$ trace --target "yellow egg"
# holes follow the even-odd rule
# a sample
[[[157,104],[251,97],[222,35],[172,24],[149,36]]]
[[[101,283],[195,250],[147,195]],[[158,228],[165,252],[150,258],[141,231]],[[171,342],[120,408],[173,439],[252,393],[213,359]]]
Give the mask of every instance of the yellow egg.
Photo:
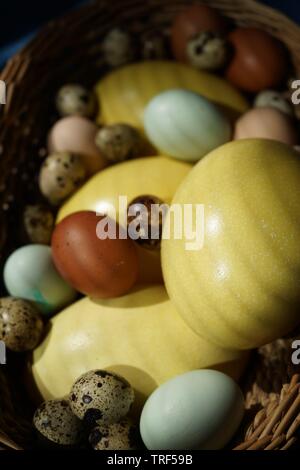
[[[72,383],[83,373],[92,369],[107,369],[115,372],[126,378],[136,390],[139,402],[143,402],[148,395],[160,384],[172,377],[189,370],[204,368],[216,368],[225,372],[238,379],[246,363],[248,354],[224,350],[209,343],[193,333],[178,314],[162,286],[143,287],[144,288],[123,297],[95,302],[87,298],[80,300],[51,319],[49,334],[35,351],[33,357],[32,374],[39,391],[45,399],[60,397],[69,393]]]
[[[142,195],[150,195],[155,196],[166,203],[170,203],[179,185],[191,169],[189,164],[173,160],[160,155],[159,157],[148,157],[131,160],[110,167],[100,172],[94,176],[65,203],[59,211],[57,221],[61,220],[69,214],[82,210],[103,211],[115,219],[113,210],[116,209],[116,217],[119,223],[125,220],[127,209],[126,204],[119,208],[119,196],[126,196],[129,204],[135,198]],[[140,265],[140,282],[153,283],[162,282],[162,278],[160,258],[160,252],[146,250],[138,246]]]
[[[162,241],[162,260],[164,277],[169,295],[182,316],[195,332],[223,347],[242,349],[252,348],[269,342],[289,332],[299,323],[300,291],[300,165],[299,154],[286,145],[275,141],[259,139],[246,139],[225,144],[209,154],[195,166],[178,190],[173,200],[177,204],[204,204],[204,223],[201,229],[204,236],[204,244],[201,250],[187,251],[185,236],[177,240],[172,237]]]
[[[98,123],[112,124],[122,122],[132,125],[143,130],[143,118],[144,108],[153,97],[166,90],[177,88],[183,88],[201,94],[206,98],[215,102],[228,110],[230,115],[236,115],[246,111],[248,107],[248,103],[242,95],[227,82],[221,78],[202,71],[198,71],[186,65],[174,62],[162,61],[150,61],[129,65],[112,72],[101,80],[96,86],[96,91],[100,104],[101,111],[98,117]]]

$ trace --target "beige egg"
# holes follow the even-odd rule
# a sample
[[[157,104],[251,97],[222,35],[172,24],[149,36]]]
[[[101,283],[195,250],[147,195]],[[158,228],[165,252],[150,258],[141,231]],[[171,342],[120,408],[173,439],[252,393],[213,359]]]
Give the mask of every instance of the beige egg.
[[[275,108],[269,107],[252,108],[239,118],[236,123],[234,133],[234,140],[238,140],[248,138],[262,138],[276,140],[291,145],[296,145],[298,141],[297,132],[291,118]]]
[[[66,151],[81,155],[85,166],[89,175],[93,174],[105,167],[107,163],[95,143],[95,138],[99,128],[91,121],[81,116],[70,116],[61,119],[53,126],[48,135],[48,149],[49,153],[64,152]]]
[[[108,425],[103,425],[95,427],[90,434],[89,438],[89,442],[94,449],[95,450],[136,450],[139,446],[139,440],[140,442],[139,433],[137,427],[127,419],[122,420],[122,421]]]
[[[109,424],[117,422],[127,415],[134,401],[134,392],[130,385],[125,379],[118,375],[104,370],[91,370],[78,378],[73,385],[69,397],[69,401],[72,412],[79,418],[83,420],[88,424]]]

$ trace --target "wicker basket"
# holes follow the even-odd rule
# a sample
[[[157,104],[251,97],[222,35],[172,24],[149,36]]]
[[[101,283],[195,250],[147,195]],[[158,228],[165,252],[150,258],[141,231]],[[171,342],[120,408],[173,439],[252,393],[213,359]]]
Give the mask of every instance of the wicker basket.
[[[77,81],[90,86],[105,72],[105,66],[101,57],[100,44],[104,34],[114,26],[125,24],[138,34],[143,32],[162,29],[167,31],[173,16],[189,2],[185,0],[118,0],[112,1],[101,0],[86,5],[62,18],[48,24],[34,40],[8,62],[0,77],[7,85],[7,104],[0,107],[0,221],[1,225],[0,240],[0,264],[11,250],[22,243],[19,227],[24,204],[38,199],[36,179],[37,171],[45,152],[46,133],[55,118],[53,106],[55,92],[62,83]],[[254,356],[243,386],[249,411],[244,423],[230,448],[241,449],[284,449],[297,445],[297,431],[300,427],[300,390],[299,377],[291,366],[291,340],[279,340],[262,348]],[[10,354],[7,366],[0,366],[0,447],[17,449],[34,447],[31,424],[32,406],[26,396],[22,382],[24,358]],[[257,27],[269,32],[284,42],[291,54],[296,76],[300,76],[300,28],[281,14],[252,0],[207,0],[203,2],[218,9],[238,25]]]

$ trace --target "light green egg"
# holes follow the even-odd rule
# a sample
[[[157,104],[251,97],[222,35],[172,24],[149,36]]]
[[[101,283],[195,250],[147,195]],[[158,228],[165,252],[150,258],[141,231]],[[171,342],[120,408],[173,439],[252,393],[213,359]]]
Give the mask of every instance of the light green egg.
[[[75,299],[76,293],[61,277],[56,270],[52,260],[51,251],[51,247],[37,244],[30,244],[22,247],[13,252],[7,260],[4,269],[4,282],[8,291],[11,296],[23,298],[35,302],[41,311],[46,314],[50,314],[71,302]]]
[[[140,422],[140,430],[143,441],[147,448],[151,450],[215,450],[223,448],[230,440],[240,425],[244,412],[244,401],[242,393],[237,384],[228,376],[220,372],[206,369],[187,372],[166,382],[153,392],[148,399],[143,409]]]
[[[182,89],[175,89],[161,93],[151,100],[147,106],[144,113],[144,125],[147,136],[151,143],[158,149],[161,154],[167,155],[181,160],[193,162],[198,161],[213,149],[229,141],[232,133],[231,126],[228,118],[223,114],[219,108],[207,99],[196,93]]]

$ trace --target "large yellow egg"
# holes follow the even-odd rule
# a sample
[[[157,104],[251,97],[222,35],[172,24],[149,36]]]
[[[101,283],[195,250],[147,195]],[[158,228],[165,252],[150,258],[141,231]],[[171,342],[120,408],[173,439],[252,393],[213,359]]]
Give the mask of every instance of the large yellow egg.
[[[126,219],[127,208],[126,203],[119,207],[119,196],[126,196],[129,204],[135,198],[142,195],[151,195],[157,197],[166,203],[170,203],[179,185],[191,169],[191,165],[161,156],[157,157],[148,157],[131,160],[110,167],[96,174],[63,205],[58,214],[58,222],[70,214],[82,210],[91,210],[99,212],[103,211],[117,220],[123,226]],[[138,247],[140,263],[140,281],[144,283],[155,283],[162,282],[160,251],[150,251],[144,248]],[[116,218],[113,212],[116,208]]]
[[[96,91],[100,105],[100,112],[98,118],[98,123],[112,124],[120,122],[127,123],[142,129],[144,108],[153,97],[164,91],[177,88],[184,88],[202,95],[227,109],[231,116],[245,112],[248,107],[248,103],[239,91],[222,78],[195,69],[186,65],[174,62],[162,61],[151,61],[128,65],[112,72],[102,79],[96,86]]]
[[[300,321],[300,155],[284,144],[270,140],[248,139],[226,144],[213,151],[194,167],[176,193],[172,203],[181,204],[202,204],[204,208],[203,228],[198,229],[204,236],[204,244],[201,250],[187,251],[185,234],[181,239],[174,239],[171,219],[171,238],[162,242],[162,260],[164,277],[169,295],[182,316],[195,332],[223,347],[242,349],[255,347],[271,341],[291,331]]]
[[[51,320],[48,334],[42,343],[34,352],[33,357],[32,374],[39,391],[45,400],[66,395],[70,390],[72,384],[82,373],[95,368],[108,369],[124,376],[134,387],[140,402],[144,400],[158,385],[174,376],[190,370],[208,367],[222,370],[237,379],[245,366],[248,354],[224,350],[200,338],[185,324],[170,301],[163,286],[147,287],[125,296],[109,300],[94,301],[85,298],[72,305]]]

